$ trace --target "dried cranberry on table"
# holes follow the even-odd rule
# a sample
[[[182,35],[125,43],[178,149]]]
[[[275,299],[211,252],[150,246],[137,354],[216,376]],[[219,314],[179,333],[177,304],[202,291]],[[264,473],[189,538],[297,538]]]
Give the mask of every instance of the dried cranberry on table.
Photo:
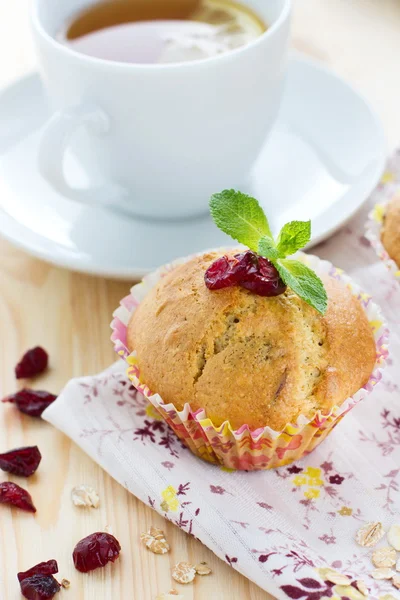
[[[270,297],[282,294],[286,291],[286,286],[282,280],[277,270],[270,261],[249,250],[231,257],[223,256],[212,263],[205,273],[205,283],[208,289],[215,290],[238,285],[243,287],[257,294],[257,295]]]
[[[12,482],[2,482],[0,485],[0,504],[9,504],[18,508],[25,511],[36,513],[36,509],[34,505],[31,497],[29,493],[25,490],[16,484]]]
[[[40,575],[35,575],[23,580],[20,584],[22,596],[29,600],[49,600],[54,598],[55,594],[59,592],[61,588],[60,584],[57,581],[52,575],[48,576]]]
[[[30,569],[24,572],[19,572],[17,576],[20,583],[21,591],[22,595],[29,600],[45,600],[53,598],[56,593],[60,591],[60,585],[53,576],[54,574],[58,572],[58,566],[56,561],[53,559],[46,562],[39,563]]]
[[[33,377],[45,371],[48,364],[48,355],[46,351],[39,346],[37,346],[27,351],[15,368],[16,379]]]
[[[42,456],[37,446],[32,446],[28,447],[24,447],[15,449],[5,453],[0,454],[0,469],[15,475],[29,477],[36,471],[40,463]]]
[[[44,562],[38,564],[28,570],[24,572],[19,572],[17,575],[19,583],[20,582],[25,579],[34,575],[43,575],[47,576],[56,574],[58,571],[58,565],[56,560],[52,559],[51,560]]]
[[[40,417],[44,411],[50,404],[56,400],[57,396],[46,391],[38,390],[34,390],[26,388],[19,391],[4,398],[2,402],[14,403],[21,412],[33,417]]]
[[[118,541],[113,535],[103,532],[96,532],[86,537],[77,543],[73,552],[73,558],[74,564],[77,570],[84,573],[103,567],[109,562],[114,562],[119,556],[121,547]]]

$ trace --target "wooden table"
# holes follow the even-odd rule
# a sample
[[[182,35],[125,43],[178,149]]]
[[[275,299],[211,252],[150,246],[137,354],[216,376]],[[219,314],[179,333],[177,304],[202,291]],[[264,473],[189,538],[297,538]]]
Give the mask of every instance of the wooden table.
[[[16,573],[42,560],[57,558],[61,569],[60,575],[71,580],[71,588],[62,596],[75,600],[151,600],[171,587],[170,568],[178,560],[207,560],[215,573],[181,589],[186,600],[268,600],[268,595],[220,561],[202,545],[165,521],[130,495],[69,440],[46,423],[22,417],[10,407],[0,407],[0,446],[2,450],[29,444],[39,444],[44,459],[37,474],[29,480],[28,487],[39,509],[35,517],[1,507],[0,526],[0,600],[13,600],[19,597]],[[0,395],[12,392],[16,386],[12,370],[16,360],[27,348],[39,343],[49,350],[52,368],[39,384],[57,392],[69,378],[99,371],[111,363],[115,357],[109,339],[110,314],[128,290],[129,284],[76,274],[42,263],[0,240]],[[390,149],[400,140],[398,64],[400,49],[400,2],[393,0],[294,0],[293,46],[326,63],[358,87],[375,107],[384,122]],[[27,0],[0,3],[0,83],[4,85],[36,66],[29,34]],[[71,554],[74,545],[82,536],[111,524],[123,547],[123,557],[111,568],[86,576],[79,575],[73,568]],[[138,535],[152,524],[164,528],[173,550],[168,557],[154,556],[141,546]],[[96,511],[78,511],[70,501],[71,487],[89,481],[100,493],[101,507]],[[87,352],[87,337],[96,351]]]

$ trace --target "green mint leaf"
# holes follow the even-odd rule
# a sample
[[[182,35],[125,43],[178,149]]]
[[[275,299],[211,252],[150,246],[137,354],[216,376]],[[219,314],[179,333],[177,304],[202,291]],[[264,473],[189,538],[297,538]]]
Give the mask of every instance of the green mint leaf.
[[[258,246],[258,253],[262,256],[272,261],[277,259],[281,257],[279,252],[275,245],[274,239],[265,236],[260,239]]]
[[[293,254],[305,246],[310,241],[311,235],[311,221],[301,222],[303,221],[291,221],[283,226],[279,234],[277,242],[277,247],[281,257],[283,258]]]
[[[315,272],[299,261],[286,259],[280,259],[274,263],[281,277],[287,286],[291,288],[297,295],[323,315],[327,312],[327,296],[326,291],[322,282]]]
[[[272,235],[268,221],[264,213],[257,200],[247,195],[235,190],[225,190],[220,193],[214,194],[210,200],[210,210],[214,221],[219,229],[250,249],[256,252],[258,251],[258,243],[261,237],[266,236],[272,239]]]

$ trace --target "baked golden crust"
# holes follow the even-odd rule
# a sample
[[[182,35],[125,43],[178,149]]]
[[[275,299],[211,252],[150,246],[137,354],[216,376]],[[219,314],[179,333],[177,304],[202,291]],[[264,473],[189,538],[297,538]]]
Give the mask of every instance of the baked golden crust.
[[[396,263],[400,268],[400,196],[395,196],[388,205],[383,225],[381,238],[384,246],[389,255]]]
[[[329,299],[328,310],[324,318],[290,290],[274,298],[263,298],[237,286],[211,292],[204,284],[204,272],[221,253],[207,253],[178,267],[158,282],[135,311],[128,326],[127,343],[130,350],[136,350],[142,379],[153,392],[158,392],[166,403],[173,403],[180,411],[188,401],[193,409],[204,408],[216,426],[228,420],[235,429],[246,423],[253,429],[267,425],[280,431],[286,423],[295,421],[300,414],[311,416],[318,409],[328,410],[359,390],[368,380],[375,364],[376,350],[373,334],[361,305],[344,285],[329,277],[324,281]]]

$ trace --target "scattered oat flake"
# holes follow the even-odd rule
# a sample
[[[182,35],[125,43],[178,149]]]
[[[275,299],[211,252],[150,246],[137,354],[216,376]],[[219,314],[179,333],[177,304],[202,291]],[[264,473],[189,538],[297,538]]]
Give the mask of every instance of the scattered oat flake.
[[[169,544],[166,540],[164,532],[162,530],[152,527],[151,527],[147,533],[142,533],[140,537],[142,541],[150,551],[156,554],[165,554],[169,552],[170,548]]]
[[[180,594],[176,591],[176,590],[172,589],[167,593],[163,593],[157,596],[155,600],[184,600],[184,596]]]
[[[369,592],[369,591],[364,581],[362,580],[357,580],[356,583],[356,587],[360,592],[362,594],[365,596],[368,596]]]
[[[324,580],[325,580],[325,574],[333,571],[335,572],[337,572],[332,569],[328,568],[318,568],[317,571],[320,577]]]
[[[375,567],[393,567],[396,563],[396,552],[393,548],[387,547],[380,547],[373,552],[372,557],[372,561]]]
[[[336,585],[347,586],[351,585],[351,580],[345,575],[343,575],[333,570],[331,570],[327,569],[325,575],[325,580],[330,582]]]
[[[365,596],[356,588],[352,585],[345,585],[347,586],[339,585],[334,586],[334,598],[345,598],[349,600],[364,600]]]
[[[390,579],[393,577],[394,573],[390,568],[386,568],[382,567],[383,568],[378,568],[373,571],[372,570],[371,576],[373,579],[378,580],[383,580]]]
[[[396,566],[396,571],[400,572],[400,557],[397,561]]]
[[[395,550],[400,551],[400,525],[395,525],[391,526],[387,534],[387,539],[389,543]]]
[[[61,582],[61,586],[66,589],[68,589],[70,587],[71,583],[70,581],[64,578]]]
[[[356,542],[360,545],[364,547],[372,547],[376,545],[384,535],[384,530],[380,522],[370,522],[365,525],[358,530],[356,534]]]
[[[395,574],[392,578],[392,583],[395,588],[400,590],[400,576],[396,575]]]
[[[173,579],[182,584],[186,584],[191,583],[194,579],[196,575],[196,571],[193,565],[189,563],[185,562],[179,562],[172,570],[172,575]]]
[[[211,568],[210,568],[206,562],[202,562],[195,566],[196,575],[197,574],[203,576],[211,574],[212,572]]]
[[[73,502],[75,506],[80,507],[89,507],[98,508],[100,500],[98,495],[96,491],[92,487],[84,485],[80,485],[73,488],[71,493],[71,497]]]
[[[148,533],[156,539],[158,540],[163,539],[165,539],[165,535],[163,531],[161,529],[151,526]]]
[[[386,594],[384,595],[379,597],[379,600],[398,600],[391,594]]]

